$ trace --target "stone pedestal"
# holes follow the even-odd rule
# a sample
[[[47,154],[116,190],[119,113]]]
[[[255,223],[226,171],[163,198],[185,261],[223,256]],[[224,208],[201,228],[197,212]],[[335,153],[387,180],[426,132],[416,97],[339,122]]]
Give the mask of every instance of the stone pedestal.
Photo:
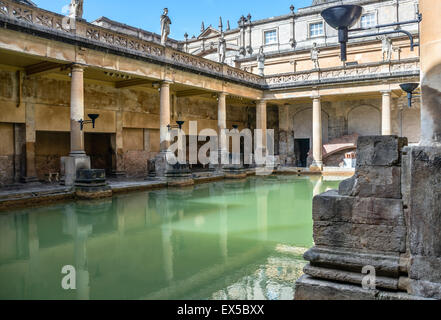
[[[313,205],[314,235],[315,247],[306,252],[304,257],[310,263],[304,268],[305,275],[296,282],[296,299],[406,299],[415,298],[408,294],[408,259],[406,238],[407,232],[403,201],[401,197],[401,150],[407,143],[407,139],[394,136],[377,136],[375,137],[360,137],[358,143],[356,173],[353,177],[341,183],[338,191],[329,191],[314,198]],[[362,283],[366,275],[362,271],[366,266],[375,269],[375,289],[363,288]]]
[[[101,169],[78,169],[75,182],[75,193],[77,198],[86,200],[110,197],[112,196],[112,191],[110,187],[106,182],[105,170]]]
[[[168,151],[161,152],[154,158],[155,170],[155,174],[154,179],[166,182],[170,186],[184,186],[193,185],[194,181],[190,170],[189,165],[176,163],[175,165],[170,164],[167,159],[167,155],[173,155]]]
[[[77,171],[85,169],[91,169],[91,162],[90,157],[85,155],[81,156],[70,156],[61,158],[61,179],[65,186],[73,186],[75,183],[77,175]]]

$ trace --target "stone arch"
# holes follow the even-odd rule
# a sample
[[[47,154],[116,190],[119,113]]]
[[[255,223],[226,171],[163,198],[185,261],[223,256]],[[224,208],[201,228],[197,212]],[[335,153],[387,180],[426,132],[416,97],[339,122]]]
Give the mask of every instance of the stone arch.
[[[379,109],[371,105],[359,105],[349,110],[347,115],[348,125],[348,134],[350,135],[356,133],[362,136],[377,135],[381,135],[381,113]]]
[[[294,132],[294,139],[310,139],[312,145],[312,108],[308,107],[300,110],[295,113],[292,120]],[[322,109],[322,132],[323,144],[328,142],[329,138],[328,130],[329,126],[329,114]]]

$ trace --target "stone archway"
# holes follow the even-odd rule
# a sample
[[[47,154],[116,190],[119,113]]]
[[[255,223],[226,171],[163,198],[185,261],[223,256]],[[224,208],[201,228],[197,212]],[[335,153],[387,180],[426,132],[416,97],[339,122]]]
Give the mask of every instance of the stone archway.
[[[348,135],[355,134],[355,133],[364,136],[381,135],[381,112],[376,108],[372,106],[368,105],[359,105],[350,110],[347,117],[348,121]]]

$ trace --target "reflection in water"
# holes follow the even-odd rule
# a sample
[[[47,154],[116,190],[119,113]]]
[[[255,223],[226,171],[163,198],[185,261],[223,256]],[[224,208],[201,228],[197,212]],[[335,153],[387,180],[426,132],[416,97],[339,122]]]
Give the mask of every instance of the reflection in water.
[[[304,263],[301,255],[312,243],[311,198],[330,187],[336,188],[339,182],[327,182],[317,178],[281,177],[252,178],[241,181],[227,181],[174,190],[162,190],[124,195],[104,200],[63,204],[4,213],[0,213],[0,299],[252,299],[293,299],[293,283],[301,274]],[[76,268],[76,290],[63,290],[61,268],[70,264]]]

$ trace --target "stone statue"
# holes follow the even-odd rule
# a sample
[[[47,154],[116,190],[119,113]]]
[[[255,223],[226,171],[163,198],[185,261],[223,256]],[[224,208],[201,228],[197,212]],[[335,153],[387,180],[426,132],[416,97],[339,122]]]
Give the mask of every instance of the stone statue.
[[[311,49],[311,59],[313,63],[314,69],[319,69],[319,54],[320,50],[317,48],[317,44],[315,43],[313,43],[313,47]]]
[[[226,41],[224,37],[224,33],[222,33],[220,38],[219,39],[218,50],[219,58],[219,62],[221,63],[225,63],[226,55]]]
[[[379,40],[381,40],[382,44],[382,57],[383,61],[391,61],[392,55],[392,43],[391,39],[384,35],[381,36],[376,38]]]
[[[257,64],[259,75],[264,76],[265,60],[264,48],[265,47],[261,46],[258,53],[257,58]]]
[[[71,0],[69,12],[69,17],[77,19],[82,19],[83,13],[83,0]]]
[[[164,11],[162,15],[160,20],[161,22],[161,43],[164,47],[166,45],[167,39],[170,33],[170,26],[172,23],[169,17],[168,16],[168,8],[164,8]]]

